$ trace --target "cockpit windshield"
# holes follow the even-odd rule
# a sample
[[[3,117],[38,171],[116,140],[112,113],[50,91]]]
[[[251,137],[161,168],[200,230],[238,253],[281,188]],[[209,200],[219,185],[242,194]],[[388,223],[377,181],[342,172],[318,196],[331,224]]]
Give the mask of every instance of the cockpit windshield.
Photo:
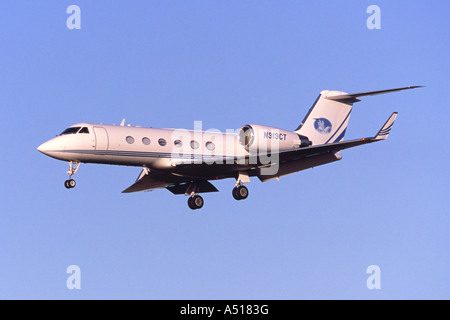
[[[71,134],[75,134],[82,128],[80,127],[70,127],[68,128],[61,133],[61,135]]]
[[[69,127],[60,134],[60,135],[75,134],[80,133],[89,134],[89,131],[87,127]]]

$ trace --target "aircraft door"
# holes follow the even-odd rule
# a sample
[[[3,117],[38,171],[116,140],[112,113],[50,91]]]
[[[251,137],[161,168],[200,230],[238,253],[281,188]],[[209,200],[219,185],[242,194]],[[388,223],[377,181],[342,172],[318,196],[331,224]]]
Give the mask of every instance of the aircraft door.
[[[104,150],[104,151],[108,150],[109,142],[108,135],[106,129],[102,127],[94,127],[95,139],[96,143],[95,144],[95,149],[98,150]]]

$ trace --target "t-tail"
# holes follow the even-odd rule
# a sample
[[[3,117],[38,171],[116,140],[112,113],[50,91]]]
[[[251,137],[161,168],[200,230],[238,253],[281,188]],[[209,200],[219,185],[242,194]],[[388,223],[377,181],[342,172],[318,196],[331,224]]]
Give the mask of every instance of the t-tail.
[[[300,135],[305,136],[315,145],[326,144],[339,142],[343,140],[345,135],[354,102],[359,102],[359,97],[386,93],[417,88],[421,86],[410,86],[399,88],[350,94],[340,91],[325,90],[321,92],[319,96],[295,132]],[[387,132],[380,132],[382,134]]]

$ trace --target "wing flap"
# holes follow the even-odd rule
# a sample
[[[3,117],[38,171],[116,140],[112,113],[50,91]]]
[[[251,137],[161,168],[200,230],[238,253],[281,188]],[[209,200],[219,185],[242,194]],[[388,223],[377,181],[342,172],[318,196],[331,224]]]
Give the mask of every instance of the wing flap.
[[[343,158],[337,153],[326,153],[312,156],[305,158],[300,158],[302,159],[288,161],[281,163],[276,174],[272,175],[264,175],[261,170],[258,171],[257,176],[260,181],[264,182],[294,173],[300,171],[337,161]]]
[[[189,181],[187,178],[175,176],[171,174],[162,173],[150,172],[144,175],[142,171],[137,181],[132,185],[126,189],[121,192],[124,193],[130,193],[149,190],[157,189],[175,185]]]
[[[217,188],[212,184],[206,180],[196,180],[194,184],[195,184],[195,191],[193,192],[199,193],[218,192]],[[176,195],[179,194],[189,194],[190,187],[191,188],[192,188],[191,184],[193,183],[190,182],[185,182],[187,183],[183,183],[171,186],[166,187],[169,191]]]
[[[374,142],[379,141],[374,138],[364,138],[360,139],[352,140],[330,144],[321,145],[283,151],[279,153],[279,159],[281,164],[289,161],[294,161],[317,156],[324,154],[331,153],[335,153],[340,151],[346,149]]]

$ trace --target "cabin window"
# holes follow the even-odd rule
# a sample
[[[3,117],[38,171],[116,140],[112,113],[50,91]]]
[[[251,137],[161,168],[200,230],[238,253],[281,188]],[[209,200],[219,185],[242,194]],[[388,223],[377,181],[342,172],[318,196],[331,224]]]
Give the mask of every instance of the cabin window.
[[[213,142],[209,141],[207,142],[206,143],[206,148],[211,151],[213,151],[215,148],[215,146]]]
[[[190,142],[190,145],[193,150],[194,149],[198,149],[199,147],[199,143],[197,141],[193,140]]]
[[[161,137],[158,141],[159,145],[161,146],[165,146],[166,144],[166,140],[162,138]]]
[[[145,145],[149,145],[151,141],[150,140],[148,137],[144,137],[143,139],[142,137],[142,143]]]
[[[133,144],[135,140],[134,139],[132,136],[128,136],[127,135],[126,140],[128,144]]]
[[[70,127],[68,128],[61,133],[61,135],[71,134],[75,134],[79,131],[81,127]]]
[[[78,133],[89,134],[89,129],[87,127],[83,127]]]
[[[174,143],[175,146],[178,147],[182,147],[182,141],[180,140],[175,140]]]

